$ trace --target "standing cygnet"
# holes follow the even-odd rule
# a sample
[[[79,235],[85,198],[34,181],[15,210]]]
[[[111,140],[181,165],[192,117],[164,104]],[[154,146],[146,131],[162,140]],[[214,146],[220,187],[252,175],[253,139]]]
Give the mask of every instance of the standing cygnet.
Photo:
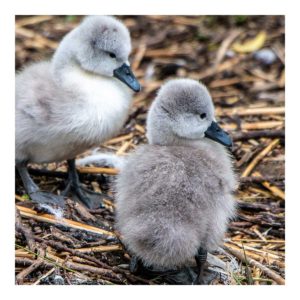
[[[160,268],[171,268],[185,266],[195,257],[199,270],[197,281],[201,282],[202,274],[208,251],[214,250],[222,241],[229,219],[234,216],[235,206],[232,194],[237,184],[232,168],[230,156],[225,146],[231,146],[231,139],[217,124],[214,120],[214,109],[211,97],[207,89],[201,84],[196,81],[188,79],[176,79],[168,82],[161,88],[149,111],[147,122],[147,135],[150,144],[141,146],[127,159],[117,179],[116,186],[117,193],[116,202],[116,228],[120,232],[122,241],[129,251],[145,265]]]
[[[63,203],[63,197],[40,191],[38,187],[29,176],[26,166],[28,162],[40,163],[57,162],[68,159],[69,173],[69,183],[65,191],[64,196],[70,189],[75,192],[78,198],[88,206],[93,206],[91,199],[87,196],[80,185],[74,162],[75,156],[99,144],[115,135],[120,130],[127,118],[132,98],[132,90],[139,91],[140,87],[129,66],[128,59],[131,49],[131,42],[128,30],[122,23],[113,17],[105,16],[88,16],[80,25],[65,36],[55,53],[51,61],[39,62],[25,68],[16,78],[16,164],[27,192],[33,201]]]

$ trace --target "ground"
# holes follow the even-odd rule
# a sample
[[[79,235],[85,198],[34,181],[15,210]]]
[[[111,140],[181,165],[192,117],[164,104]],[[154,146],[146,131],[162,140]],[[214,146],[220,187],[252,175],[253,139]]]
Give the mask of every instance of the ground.
[[[145,135],[145,120],[147,111],[160,85],[167,79],[177,77],[187,77],[201,80],[210,90],[216,109],[217,119],[234,139],[233,153],[235,168],[241,181],[236,196],[239,210],[237,218],[230,222],[223,247],[209,257],[209,267],[219,274],[211,284],[238,284],[247,285],[284,284],[285,270],[285,152],[285,133],[284,129],[285,99],[284,16],[119,16],[130,30],[133,42],[131,61],[132,67],[143,87],[141,92],[135,96],[130,116],[119,135],[99,147],[103,151],[126,155],[140,144],[147,142]],[[62,219],[39,210],[29,200],[16,174],[16,283],[24,284],[168,284],[167,278],[160,276],[131,275],[128,269],[130,257],[118,239],[113,227],[114,213],[112,182],[117,173],[116,169],[88,167],[79,169],[81,178],[87,186],[108,195],[104,209],[91,210],[69,199]],[[51,57],[61,38],[81,21],[81,17],[71,16],[18,16],[16,20],[16,70],[18,71],[28,63]],[[66,163],[32,166],[30,170],[36,182],[44,189],[58,192],[63,188],[66,175]]]

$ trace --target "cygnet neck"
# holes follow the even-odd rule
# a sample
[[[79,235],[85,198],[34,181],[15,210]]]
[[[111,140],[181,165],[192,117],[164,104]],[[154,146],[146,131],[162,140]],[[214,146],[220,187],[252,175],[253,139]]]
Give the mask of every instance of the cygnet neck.
[[[64,74],[70,70],[70,68],[77,66],[77,64],[75,60],[73,52],[74,52],[73,48],[77,46],[73,44],[73,38],[74,32],[71,32],[64,38],[56,50],[51,61],[51,70],[53,77],[58,84],[62,83],[64,79]]]

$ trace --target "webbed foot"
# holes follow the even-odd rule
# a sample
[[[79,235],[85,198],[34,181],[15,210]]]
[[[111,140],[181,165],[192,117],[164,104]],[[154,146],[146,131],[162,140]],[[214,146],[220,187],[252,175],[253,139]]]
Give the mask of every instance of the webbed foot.
[[[105,198],[109,198],[109,197],[102,194],[91,191],[81,185],[77,172],[75,165],[75,161],[74,159],[66,161],[68,162],[68,170],[69,174],[68,183],[66,189],[61,194],[65,196],[70,192],[79,200],[87,206],[87,207],[92,209],[103,208],[103,199]]]

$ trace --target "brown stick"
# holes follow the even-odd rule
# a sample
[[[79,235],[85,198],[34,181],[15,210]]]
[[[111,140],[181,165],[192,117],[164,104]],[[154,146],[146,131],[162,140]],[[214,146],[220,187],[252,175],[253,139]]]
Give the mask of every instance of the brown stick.
[[[220,109],[216,110],[216,115],[220,116],[225,115],[231,115],[229,116],[236,115],[242,116],[257,115],[265,115],[280,114],[284,114],[285,112],[285,108],[284,106],[282,107],[271,107],[253,108],[249,108],[239,107],[231,109]]]
[[[38,285],[41,281],[42,280],[49,276],[50,275],[55,271],[56,267],[51,268],[48,272],[47,272],[37,279],[32,285]]]
[[[71,249],[67,247],[60,243],[52,241],[49,241],[36,236],[34,236],[35,240],[39,241],[37,242],[42,242],[60,251],[66,251],[74,255],[82,258],[95,263],[101,267],[103,268],[110,269],[115,272],[124,274],[127,278],[134,282],[139,281],[148,284],[152,284],[150,280],[144,279],[131,274],[127,271],[116,267],[112,267],[102,262],[95,258],[85,254],[73,249]]]
[[[267,188],[267,189],[271,191],[271,193],[277,197],[278,197],[282,200],[285,200],[285,194],[282,190],[277,187],[272,185],[267,181],[266,180],[261,182],[263,186]],[[262,175],[257,171],[252,174],[255,176],[259,177]]]
[[[116,155],[120,156],[125,154],[129,147],[131,146],[132,142],[130,141],[126,141],[118,150],[116,153]]]
[[[119,170],[115,168],[110,168],[92,167],[77,167],[77,171],[80,173],[85,174],[85,173],[90,174],[99,174],[116,175],[119,173]]]
[[[252,161],[243,172],[241,177],[245,177],[249,175],[255,167],[270,151],[278,144],[280,140],[279,139],[275,139],[255,157]]]
[[[55,49],[58,47],[58,43],[48,39],[41,35],[31,30],[20,27],[17,27],[15,31],[16,33],[16,35],[22,36],[24,37],[33,39],[44,47],[47,47],[51,49]]]
[[[23,284],[24,282],[25,277],[27,276],[41,266],[44,262],[45,261],[41,258],[45,255],[45,251],[43,250],[41,250],[40,257],[35,261],[28,267],[20,272],[16,277],[16,280],[18,284]]]
[[[133,133],[128,133],[130,134],[120,136],[115,138],[111,139],[103,144],[106,145],[104,146],[109,145],[116,144],[123,141],[132,139],[133,135]]]
[[[122,246],[120,245],[102,245],[104,246],[99,246],[86,248],[82,248],[76,249],[78,251],[82,253],[102,252],[107,252],[118,251],[122,250]]]
[[[230,248],[231,247],[224,246],[225,250],[229,252],[240,260],[245,263],[249,263],[250,265],[258,268],[264,272],[268,277],[272,279],[277,283],[281,285],[284,285],[286,280],[279,275],[265,266],[258,262],[252,258],[248,258],[250,257],[245,258],[245,256],[243,252],[239,250]]]
[[[39,214],[35,211],[31,209],[17,205],[16,207],[20,212],[21,216],[32,218],[40,221],[49,223],[57,225],[62,225],[64,226],[73,228],[83,230],[94,233],[115,237],[115,233],[111,232],[92,226],[81,223],[71,220],[63,218],[59,219],[55,218],[53,215],[45,214]]]
[[[211,76],[224,71],[231,68],[235,65],[237,64],[244,59],[245,56],[240,55],[240,56],[232,58],[232,59],[226,61],[221,64],[216,68],[213,66],[207,69],[203,72],[199,74],[198,79],[199,80],[203,80],[203,79]]]
[[[261,131],[247,132],[239,132],[232,134],[232,139],[235,141],[245,140],[259,138],[263,137],[274,138],[284,138],[285,136],[285,131],[283,130],[259,130]]]
[[[239,83],[244,82],[252,82],[256,80],[254,77],[247,76],[243,78],[236,77],[227,79],[220,79],[213,81],[209,84],[210,89],[222,87],[229,86]],[[220,110],[217,109],[216,111],[216,115],[220,115]]]
[[[282,128],[284,124],[284,122],[282,121],[261,121],[263,122],[247,123],[242,123],[241,125],[241,129],[244,130],[251,130],[270,129],[279,127]],[[237,124],[231,123],[232,124],[228,123],[221,126],[226,130],[235,130],[238,128]]]
[[[269,181],[273,182],[276,181],[280,181],[284,180],[284,176],[246,176],[248,177],[244,177],[240,178],[240,183],[244,184],[249,183],[260,183],[264,181]]]
[[[215,61],[215,67],[216,67],[220,64],[224,57],[228,49],[233,41],[241,34],[241,30],[237,29],[235,29],[231,31],[221,44],[221,45],[218,50]]]
[[[31,25],[44,22],[53,19],[53,16],[45,15],[46,16],[39,15],[41,16],[27,17],[23,18],[16,21],[15,26],[17,27],[21,27],[29,25]]]
[[[54,261],[59,264],[64,266],[70,269],[78,271],[87,271],[95,274],[104,275],[109,277],[116,278],[120,280],[118,274],[114,273],[112,270],[98,267],[92,266],[85,264],[85,265],[78,263],[73,262],[68,260],[69,261],[66,261],[53,254],[47,253],[46,257]]]
[[[138,48],[138,50],[135,56],[131,66],[133,71],[136,71],[138,69],[143,58],[146,50],[146,45],[145,43],[141,43]]]
[[[19,230],[24,236],[26,240],[28,246],[30,250],[34,252],[36,249],[36,245],[34,240],[33,235],[28,225],[22,223],[20,212],[16,209],[15,210],[15,222],[16,230]]]

